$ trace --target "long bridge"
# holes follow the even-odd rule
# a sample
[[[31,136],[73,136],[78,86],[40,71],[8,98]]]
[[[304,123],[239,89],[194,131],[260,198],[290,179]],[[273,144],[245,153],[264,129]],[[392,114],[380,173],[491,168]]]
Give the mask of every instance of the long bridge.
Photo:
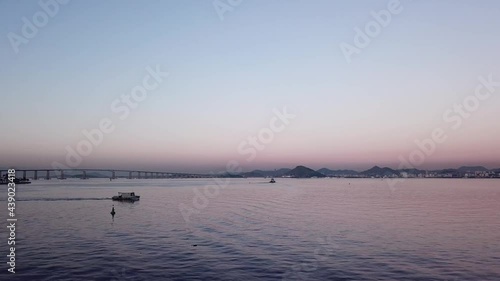
[[[16,173],[16,177],[24,179],[30,178],[34,180],[42,179],[49,180],[52,178],[65,179],[71,173],[71,177],[75,177],[74,172],[78,173],[78,177],[82,179],[89,179],[87,173],[91,172],[104,173],[108,174],[110,179],[117,179],[121,174],[121,178],[136,179],[153,179],[176,178],[206,178],[217,177],[217,175],[197,174],[181,173],[163,172],[139,170],[127,170],[105,169],[15,169]],[[7,170],[0,170],[0,178],[7,174]],[[99,174],[99,176],[93,176],[96,177],[101,178],[105,175]],[[30,173],[31,177],[28,177],[28,172]]]

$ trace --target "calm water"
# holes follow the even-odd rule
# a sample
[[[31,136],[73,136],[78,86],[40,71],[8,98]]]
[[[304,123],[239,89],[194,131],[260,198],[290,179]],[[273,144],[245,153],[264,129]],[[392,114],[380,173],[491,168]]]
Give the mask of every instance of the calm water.
[[[204,186],[214,184],[213,180],[124,180],[102,180],[35,181],[32,185],[18,186],[17,203],[17,258],[15,279],[6,272],[8,266],[4,263],[0,279],[25,280],[330,280],[500,280],[500,180],[407,180],[392,191],[383,180],[314,179],[308,180],[280,179],[273,186],[260,179],[232,179],[217,195],[213,188],[209,189],[211,197],[205,201],[195,197],[195,187],[203,195]],[[113,220],[110,214],[112,201],[108,199],[119,191],[134,191],[142,197],[137,203],[114,203],[117,214]],[[187,223],[178,207],[180,203],[197,210]],[[0,250],[3,257],[7,254],[7,234],[2,226]],[[4,202],[3,220],[5,224],[7,210]],[[5,189],[0,198],[5,202]]]

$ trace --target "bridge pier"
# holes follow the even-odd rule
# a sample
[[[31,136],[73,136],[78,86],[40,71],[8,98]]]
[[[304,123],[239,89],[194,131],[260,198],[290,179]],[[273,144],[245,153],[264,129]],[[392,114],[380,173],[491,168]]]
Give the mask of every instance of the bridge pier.
[[[113,169],[111,179],[116,179],[116,175],[114,170]]]
[[[85,170],[84,169],[82,176],[81,180],[82,179],[85,179],[83,180],[88,179],[87,175]]]
[[[38,171],[36,170],[34,170],[34,175],[33,179],[36,180],[38,180]]]
[[[23,173],[23,178],[25,181],[26,177],[26,170],[24,170]]]
[[[141,179],[141,172],[138,171],[137,174],[138,172],[138,179]]]
[[[129,173],[128,179],[132,179],[132,173],[130,170]]]
[[[47,170],[46,173],[46,180],[50,180],[50,170]]]
[[[64,171],[62,170],[60,170],[60,179],[62,180],[66,179],[64,176]]]

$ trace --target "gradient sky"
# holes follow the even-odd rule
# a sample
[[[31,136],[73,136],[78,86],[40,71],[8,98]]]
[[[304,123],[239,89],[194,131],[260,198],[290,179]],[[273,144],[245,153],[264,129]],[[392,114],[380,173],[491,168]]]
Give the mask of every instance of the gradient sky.
[[[397,167],[399,155],[408,156],[416,147],[414,140],[430,137],[433,128],[442,127],[449,137],[419,168],[436,168],[466,165],[484,165],[491,168],[500,168],[500,88],[455,131],[442,119],[443,112],[473,93],[479,77],[491,74],[500,81],[500,1],[488,1],[400,1],[404,9],[348,64],[339,47],[340,42],[353,43],[356,27],[363,28],[372,18],[370,12],[385,9],[389,1],[291,1],[244,0],[221,20],[210,1],[92,1],[74,0],[63,7],[28,43],[19,47],[19,54],[14,52],[7,36],[10,31],[20,35],[24,17],[30,19],[41,9],[37,1],[0,1],[0,45],[1,123],[0,167],[34,168],[49,167],[54,160],[64,163],[66,145],[74,147],[83,138],[82,130],[97,128],[101,118],[111,117],[117,128],[84,159],[80,167],[146,169],[202,172],[222,170],[228,160],[236,160],[246,169],[292,167],[301,164],[312,167],[366,169],[376,164]],[[156,65],[170,73],[169,78],[133,111],[126,120],[119,120],[110,108],[111,102],[141,83],[146,67]],[[250,162],[236,150],[241,142],[268,126],[275,108],[286,106],[297,116]]]

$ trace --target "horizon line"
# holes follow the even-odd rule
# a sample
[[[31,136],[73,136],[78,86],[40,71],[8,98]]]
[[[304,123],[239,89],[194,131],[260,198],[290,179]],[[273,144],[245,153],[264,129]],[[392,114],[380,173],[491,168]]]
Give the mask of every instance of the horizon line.
[[[357,172],[364,172],[377,167],[383,169],[388,168],[395,171],[404,170],[436,171],[445,170],[457,170],[464,167],[471,168],[484,168],[488,170],[493,170],[500,169],[500,167],[496,167],[490,168],[483,165],[461,165],[455,168],[451,167],[428,169],[414,167],[392,168],[389,164],[388,166],[382,165],[374,165],[369,168],[360,170],[361,169],[339,168],[329,168],[323,165],[320,169],[315,169],[303,164],[300,164],[290,168],[290,166],[271,169],[256,168],[229,174],[238,174],[256,171],[258,170],[263,171],[270,171],[284,169],[293,169],[301,166],[317,171],[324,169],[335,171],[344,170],[349,170]],[[218,174],[226,172],[226,173],[230,173],[226,170],[222,171],[199,172],[173,171],[161,171],[157,169],[153,170],[147,169],[130,169],[120,168],[116,169],[112,168],[99,168],[79,167],[63,169],[53,168],[23,168],[13,167],[9,168],[1,167],[0,171],[6,171],[10,169],[14,169],[17,171],[44,171],[48,170],[55,171],[63,170],[68,171],[77,171],[81,170],[98,171],[132,172],[164,173],[185,174],[209,174],[213,173]]]

